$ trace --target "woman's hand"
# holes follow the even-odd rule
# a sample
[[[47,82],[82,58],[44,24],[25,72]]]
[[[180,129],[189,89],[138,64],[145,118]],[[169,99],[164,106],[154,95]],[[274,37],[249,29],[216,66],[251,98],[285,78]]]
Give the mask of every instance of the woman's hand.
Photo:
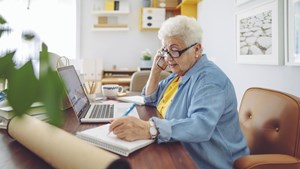
[[[119,138],[124,140],[131,141],[145,139],[150,139],[151,137],[149,131],[150,125],[148,121],[144,121],[134,117],[129,116],[127,117],[123,117],[113,120],[109,128],[110,133],[111,131]]]
[[[165,61],[163,57],[161,56],[160,51],[163,49],[159,49],[156,54],[153,61],[152,70],[153,68],[155,72],[159,73],[163,70],[165,70],[165,69],[168,65]]]

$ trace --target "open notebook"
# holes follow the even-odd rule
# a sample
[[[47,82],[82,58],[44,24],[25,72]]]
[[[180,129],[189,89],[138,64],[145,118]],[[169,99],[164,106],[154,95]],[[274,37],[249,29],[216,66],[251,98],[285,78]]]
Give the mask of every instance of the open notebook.
[[[155,141],[150,139],[146,140],[141,140],[133,141],[131,142],[119,139],[117,136],[112,133],[111,132],[108,136],[109,126],[111,124],[107,124],[98,127],[89,129],[79,132],[75,133],[77,137],[87,141],[99,147],[110,151],[127,157],[129,154],[152,143]]]
[[[135,103],[139,105],[143,105],[145,104],[144,99],[142,96],[137,96],[138,95],[134,96],[130,96],[118,97],[117,100],[125,102]]]

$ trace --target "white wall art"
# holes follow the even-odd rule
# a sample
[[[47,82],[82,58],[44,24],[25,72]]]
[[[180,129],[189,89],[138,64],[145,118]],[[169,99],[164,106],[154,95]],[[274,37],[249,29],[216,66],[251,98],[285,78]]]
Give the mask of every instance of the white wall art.
[[[285,32],[286,42],[286,55],[285,59],[286,65],[289,65],[300,66],[300,0],[286,0],[285,3],[286,14],[285,21],[286,29],[284,30],[288,30]]]
[[[238,6],[245,4],[251,1],[252,0],[235,0],[235,5]]]
[[[236,13],[236,42],[237,62],[240,63],[253,64],[257,64],[278,65],[283,63],[284,45],[283,28],[284,30],[283,21],[283,0],[269,0],[259,4],[253,5],[243,10]]]

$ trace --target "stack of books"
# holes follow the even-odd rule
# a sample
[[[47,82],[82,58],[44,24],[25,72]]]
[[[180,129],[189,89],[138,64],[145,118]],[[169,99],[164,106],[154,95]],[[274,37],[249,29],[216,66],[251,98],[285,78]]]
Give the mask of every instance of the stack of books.
[[[4,104],[1,104],[0,107],[0,128],[5,129],[7,129],[7,127],[9,120],[13,118],[16,115],[12,107],[8,106]],[[45,109],[42,103],[38,102],[31,104],[31,108],[27,113],[27,114],[36,118],[40,120],[47,121],[48,119],[48,115],[47,117]],[[7,101],[3,101],[1,102],[5,102]]]
[[[104,9],[108,11],[118,11],[120,7],[120,1],[114,0],[106,0],[105,2]]]

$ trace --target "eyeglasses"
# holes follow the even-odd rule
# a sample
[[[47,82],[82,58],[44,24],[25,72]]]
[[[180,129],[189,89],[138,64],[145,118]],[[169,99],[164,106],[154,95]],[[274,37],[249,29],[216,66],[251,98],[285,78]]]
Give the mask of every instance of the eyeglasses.
[[[179,57],[185,52],[189,49],[197,44],[198,43],[195,43],[186,48],[182,50],[178,51],[174,51],[170,50],[172,51],[163,50],[159,51],[159,52],[162,57],[166,57],[169,56],[173,58],[177,58]]]

